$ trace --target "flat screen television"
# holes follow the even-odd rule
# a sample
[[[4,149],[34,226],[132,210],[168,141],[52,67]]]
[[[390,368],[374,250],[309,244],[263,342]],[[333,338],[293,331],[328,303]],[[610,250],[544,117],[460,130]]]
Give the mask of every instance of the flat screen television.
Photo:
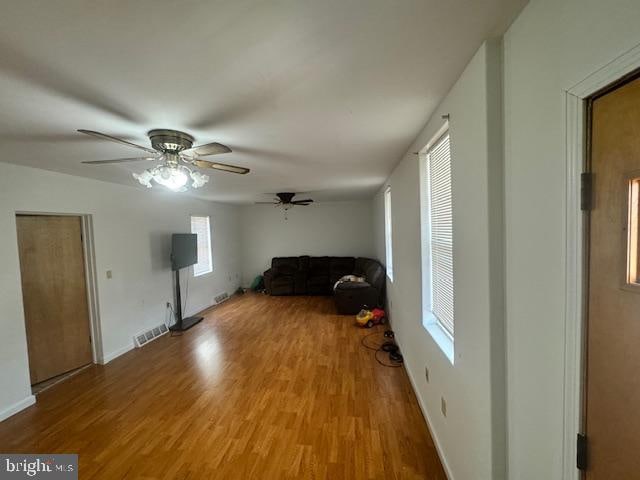
[[[197,263],[197,234],[172,234],[171,264],[174,271],[184,268]]]

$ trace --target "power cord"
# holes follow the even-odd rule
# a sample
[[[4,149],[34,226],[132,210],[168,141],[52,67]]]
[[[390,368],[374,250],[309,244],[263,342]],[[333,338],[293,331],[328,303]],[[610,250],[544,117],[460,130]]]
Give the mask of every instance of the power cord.
[[[190,275],[187,275],[185,293],[185,299],[183,304],[182,313],[186,312],[186,308],[188,304],[189,286],[189,281]],[[167,325],[166,321],[165,324],[169,329],[173,325],[177,323],[177,316],[172,304],[169,304],[169,308],[171,312],[171,317],[173,317],[173,323],[170,321]],[[183,332],[177,332],[171,331],[171,336],[181,336]]]
[[[384,338],[387,338],[382,343],[378,342],[374,345],[367,339],[375,335],[379,335],[379,331],[373,332],[361,338],[361,345],[367,349],[375,351],[374,357],[378,363],[384,366],[394,368],[401,367],[403,363],[403,358],[399,351],[399,348],[395,342],[393,332],[390,330],[386,330],[383,334]],[[380,352],[388,353],[390,363],[387,363],[380,359]]]
[[[173,331],[169,328],[173,325],[177,323],[177,316],[174,310],[173,305],[169,303],[168,307],[171,313],[171,317],[170,318],[172,317],[174,321],[173,322],[169,321],[169,323],[165,322],[165,324],[169,330],[171,338],[172,337],[177,336],[181,336],[182,332]]]
[[[170,317],[169,318],[169,322],[165,321],[165,324],[167,328],[169,328],[177,322],[177,317],[175,312],[171,303],[167,303],[167,306],[171,313]],[[173,318],[173,322],[172,323],[171,318]]]
[[[374,355],[377,362],[382,365],[386,367],[396,368],[401,367],[403,363],[403,359],[402,355],[396,352],[389,352],[389,357],[392,363],[386,363],[379,358],[379,353],[384,350],[378,350]]]
[[[186,313],[186,308],[188,303],[189,289],[189,280],[190,276],[189,273],[190,269],[187,269],[187,276],[186,283],[185,296],[184,305],[182,309],[183,315],[183,317]]]

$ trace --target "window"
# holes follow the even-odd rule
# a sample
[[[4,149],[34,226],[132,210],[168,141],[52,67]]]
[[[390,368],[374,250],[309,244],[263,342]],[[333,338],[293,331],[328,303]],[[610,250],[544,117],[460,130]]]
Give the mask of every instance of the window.
[[[627,268],[626,283],[636,287],[640,286],[640,191],[640,178],[632,178],[628,180],[628,197],[627,220]]]
[[[199,276],[213,271],[212,257],[210,220],[208,216],[191,216],[191,233],[197,234],[197,246],[198,262],[194,265],[193,270],[194,276]]]
[[[423,173],[421,181],[422,205],[421,211],[422,235],[423,311],[423,323],[452,362],[453,360],[454,314],[453,249],[452,187],[450,143],[449,134],[445,131],[427,150],[421,169]]]
[[[390,187],[387,187],[384,193],[384,204],[385,226],[385,240],[386,262],[386,273],[389,279],[393,282],[393,259],[392,236],[392,222],[391,199],[391,191]]]

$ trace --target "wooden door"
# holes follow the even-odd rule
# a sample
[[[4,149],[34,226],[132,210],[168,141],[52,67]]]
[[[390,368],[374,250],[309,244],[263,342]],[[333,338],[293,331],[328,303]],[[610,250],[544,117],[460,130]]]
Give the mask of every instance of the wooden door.
[[[61,216],[18,215],[16,219],[17,227],[23,298],[31,379],[31,383],[35,384],[93,362],[92,356],[82,236],[81,217]]]
[[[589,274],[586,367],[585,427],[588,449],[588,458],[585,476],[586,480],[625,479],[640,478],[640,272],[638,268],[639,255],[640,183],[640,78],[621,86],[592,101],[591,113],[591,168],[593,176],[593,207],[590,213],[588,268]]]

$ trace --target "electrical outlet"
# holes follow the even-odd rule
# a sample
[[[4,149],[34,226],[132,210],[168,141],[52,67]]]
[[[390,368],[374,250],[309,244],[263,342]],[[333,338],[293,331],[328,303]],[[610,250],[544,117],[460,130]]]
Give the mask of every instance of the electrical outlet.
[[[430,380],[429,374],[429,370],[427,366],[425,366],[425,377],[428,384]]]
[[[112,270],[107,270],[106,273],[106,277],[107,279],[111,279],[112,277]]]
[[[443,396],[442,398],[441,396],[441,410],[444,417],[448,416],[447,415],[447,406],[446,401]]]

